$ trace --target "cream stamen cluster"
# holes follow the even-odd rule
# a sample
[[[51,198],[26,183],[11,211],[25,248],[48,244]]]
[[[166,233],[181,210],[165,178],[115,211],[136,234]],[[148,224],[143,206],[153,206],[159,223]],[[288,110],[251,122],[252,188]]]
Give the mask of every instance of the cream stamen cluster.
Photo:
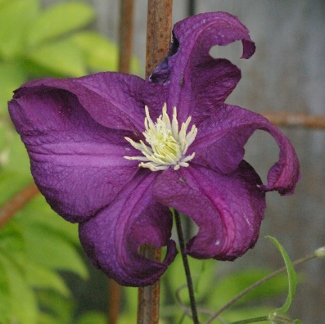
[[[146,145],[142,140],[138,143],[127,137],[125,138],[133,147],[141,152],[144,156],[125,156],[123,157],[129,160],[135,160],[142,161],[139,165],[139,167],[148,168],[152,171],[165,170],[172,166],[177,171],[181,166],[186,167],[190,164],[187,163],[194,158],[195,154],[194,151],[191,155],[187,156],[186,155],[188,148],[193,142],[197,133],[197,128],[193,124],[191,129],[187,134],[187,129],[192,117],[188,117],[186,121],[182,123],[180,131],[177,119],[177,110],[174,106],[172,122],[167,114],[167,108],[165,104],[162,110],[162,115],[160,115],[155,124],[152,120],[147,106],[145,108],[146,116],[144,124],[146,129],[143,133],[146,141],[149,145]]]

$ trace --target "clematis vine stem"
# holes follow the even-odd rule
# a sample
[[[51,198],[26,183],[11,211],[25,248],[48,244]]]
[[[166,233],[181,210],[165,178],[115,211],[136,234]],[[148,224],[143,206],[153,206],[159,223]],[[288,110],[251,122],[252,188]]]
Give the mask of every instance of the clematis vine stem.
[[[273,316],[271,319],[269,316],[262,316],[264,317],[259,317],[248,319],[238,321],[229,323],[230,324],[247,324],[251,323],[264,322],[268,321],[274,324],[286,324],[292,323],[290,324],[297,323],[296,321],[293,321],[289,319],[277,316]]]
[[[147,23],[146,61],[146,77],[148,77],[159,63],[167,54],[169,49],[172,27],[172,0],[148,0]],[[138,307],[137,324],[153,324],[158,323],[159,319],[160,284],[158,280],[155,284],[144,287],[140,287],[138,290]],[[148,258],[151,258],[160,261],[161,257],[161,250],[148,245],[145,245],[140,248],[140,252]]]
[[[188,261],[187,256],[184,251],[185,249],[185,243],[182,228],[180,216],[178,211],[174,209],[173,211],[174,215],[177,232],[179,241],[180,249],[182,257],[184,268],[186,276],[188,289],[192,314],[193,322],[195,324],[199,323],[198,318],[194,293],[193,284]]]

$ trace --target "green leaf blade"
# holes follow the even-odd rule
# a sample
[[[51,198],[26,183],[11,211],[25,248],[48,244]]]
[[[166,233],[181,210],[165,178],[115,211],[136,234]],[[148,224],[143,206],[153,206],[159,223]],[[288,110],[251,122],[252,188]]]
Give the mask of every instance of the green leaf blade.
[[[36,17],[39,6],[39,0],[13,0],[5,3],[1,6],[0,11],[0,56],[8,60],[14,58],[18,57],[24,50],[26,35],[27,30],[30,23]]]
[[[75,47],[73,43],[69,39],[65,39],[54,42],[45,44],[33,50],[28,53],[28,59],[34,63],[55,73],[62,74],[60,75],[65,76],[78,77],[87,74],[87,70],[85,64],[83,54],[79,48]]]
[[[83,27],[90,23],[94,17],[94,12],[91,6],[84,3],[76,2],[71,2],[67,3],[63,3],[53,6],[44,12],[35,22],[30,29],[28,37],[28,43],[30,47],[35,47],[35,46],[58,37],[62,35]]]
[[[49,289],[55,291],[59,293],[65,297],[70,297],[71,293],[69,289],[62,278],[57,272],[33,263],[28,263],[27,270],[27,278],[30,285],[35,288],[40,289]]]
[[[11,98],[13,94],[13,90],[17,89],[19,86],[27,80],[27,76],[21,65],[17,62],[18,63],[2,62],[0,60],[0,76],[1,74],[0,81],[0,116],[6,116],[8,112],[7,111],[7,103]]]
[[[24,269],[22,269],[11,261],[11,260],[4,255],[0,253],[0,267],[2,266],[4,273],[6,279],[8,292],[7,299],[5,297],[4,299],[7,303],[6,307],[8,308],[6,312],[8,314],[10,323],[14,322],[27,323],[36,323],[37,311],[37,303],[34,295],[32,290],[28,284],[25,276]]]
[[[65,240],[59,235],[57,233],[46,228],[40,228],[36,226],[32,227],[25,233],[28,250],[28,257],[35,263],[52,269],[65,270],[70,271],[85,279],[88,277],[88,272],[86,267],[76,249],[72,244]]]
[[[273,237],[269,236],[267,236],[277,248],[281,254],[284,260],[287,271],[288,279],[288,292],[286,300],[283,306],[278,309],[274,310],[272,313],[283,313],[283,314],[287,313],[291,305],[291,303],[295,295],[296,290],[297,280],[296,273],[293,265],[287,253],[283,247],[278,241],[278,240]]]
[[[72,42],[81,50],[84,54],[85,59],[90,69],[96,72],[106,70],[117,71],[118,59],[118,50],[117,45],[113,43],[103,36],[97,33],[89,31],[83,31],[76,34],[71,37]]]

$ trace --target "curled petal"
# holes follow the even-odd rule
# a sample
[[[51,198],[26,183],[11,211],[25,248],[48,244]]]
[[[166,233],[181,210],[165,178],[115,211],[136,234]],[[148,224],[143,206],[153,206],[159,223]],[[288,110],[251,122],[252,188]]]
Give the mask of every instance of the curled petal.
[[[279,159],[268,172],[268,184],[262,187],[267,191],[276,190],[281,194],[284,195],[293,193],[296,184],[300,177],[298,158],[292,145],[286,136],[276,127],[271,124],[267,119],[260,115],[239,107],[226,105],[225,104],[224,108],[200,125],[199,131],[195,141],[190,148],[196,153],[194,161],[213,169],[218,169],[225,173],[230,173],[234,171],[242,160],[245,152],[243,147],[255,130],[259,129],[270,133],[274,138],[280,149]]]
[[[132,150],[123,137],[131,132],[111,130],[99,124],[85,111],[76,97],[67,91],[47,88],[43,91],[27,88],[18,93],[9,104],[10,115],[25,145],[30,157],[32,174],[38,187],[54,210],[71,222],[79,222],[91,217],[101,209],[112,201],[121,188],[134,176],[138,169],[136,163],[123,159],[124,155]]]
[[[258,237],[260,224],[264,216],[265,202],[265,193],[259,187],[261,180],[251,166],[243,160],[237,170],[227,176],[218,172],[193,165],[187,168],[182,168],[178,171],[169,170],[160,175],[155,182],[153,189],[155,199],[159,202],[173,207],[183,214],[193,219],[199,228],[199,233],[188,242],[186,252],[196,258],[215,258],[221,260],[232,260],[244,254],[248,249],[253,247]]]
[[[168,208],[154,201],[152,195],[152,184],[157,175],[147,170],[142,170],[128,185],[119,195],[109,207],[103,210],[95,217],[84,223],[80,224],[79,230],[81,243],[94,265],[101,269],[111,278],[112,278],[122,285],[131,286],[143,286],[151,284],[158,280],[168,266],[173,260],[177,252],[174,241],[170,240],[172,224],[172,216]],[[167,245],[167,252],[164,262],[159,262],[152,260],[146,258],[138,252],[139,247],[144,244],[148,244],[158,247]]]
[[[236,17],[224,12],[211,12],[197,15],[186,19],[176,24],[173,31],[173,41],[168,55],[162,63],[158,66],[150,77],[150,81],[155,83],[164,84],[169,88],[169,96],[167,104],[171,110],[175,106],[178,108],[180,121],[185,121],[189,115],[193,116],[193,123],[197,124],[203,119],[209,115],[209,111],[216,109],[219,104],[223,103],[233,90],[240,79],[241,75],[239,69],[228,61],[224,59],[215,59],[210,56],[209,52],[212,46],[216,45],[225,46],[237,40],[241,40],[243,45],[243,51],[242,58],[249,58],[255,52],[255,45],[251,40],[247,29]]]

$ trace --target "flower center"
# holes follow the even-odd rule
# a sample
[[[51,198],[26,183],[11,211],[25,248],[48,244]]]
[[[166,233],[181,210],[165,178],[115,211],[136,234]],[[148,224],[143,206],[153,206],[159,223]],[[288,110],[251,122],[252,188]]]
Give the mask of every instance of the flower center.
[[[146,130],[143,132],[146,142],[150,145],[146,145],[141,139],[138,144],[128,137],[124,137],[132,146],[143,154],[142,156],[125,156],[123,157],[129,160],[135,160],[142,161],[139,165],[139,167],[148,168],[152,171],[165,170],[172,166],[177,171],[181,166],[186,167],[190,164],[186,163],[193,159],[195,155],[194,151],[191,155],[187,156],[186,155],[188,148],[193,142],[197,133],[197,128],[193,124],[191,129],[187,134],[187,129],[192,117],[188,117],[186,121],[182,123],[180,131],[177,119],[177,110],[174,106],[172,121],[170,121],[165,103],[162,110],[162,114],[157,119],[156,123],[153,122],[149,114],[148,106],[145,107],[146,117],[144,122]]]

